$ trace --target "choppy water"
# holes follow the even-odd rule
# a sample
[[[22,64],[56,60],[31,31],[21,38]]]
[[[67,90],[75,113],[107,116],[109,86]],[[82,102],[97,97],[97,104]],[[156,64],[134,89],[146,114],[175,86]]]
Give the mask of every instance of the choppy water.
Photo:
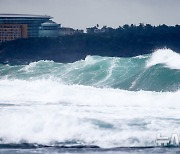
[[[52,61],[40,61],[31,63],[28,65],[11,66],[7,65],[0,65],[0,144],[2,148],[6,148],[11,145],[14,148],[26,146],[44,147],[71,147],[102,148],[102,149],[122,147],[152,147],[156,146],[155,140],[158,133],[169,136],[173,133],[180,133],[180,119],[180,55],[173,51],[168,49],[161,49],[150,55],[142,55],[130,58],[88,56],[83,60],[68,64],[56,63]]]

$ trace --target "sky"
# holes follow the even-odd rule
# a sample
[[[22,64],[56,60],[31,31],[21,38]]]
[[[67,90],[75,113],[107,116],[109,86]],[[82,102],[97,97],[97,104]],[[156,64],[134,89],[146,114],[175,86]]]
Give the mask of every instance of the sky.
[[[0,13],[21,13],[28,14],[49,15],[54,17],[54,21],[60,24],[65,27],[71,27],[77,29],[83,29],[94,26],[98,24],[102,27],[103,26],[110,26],[115,28],[122,25],[127,24],[134,24],[138,25],[140,23],[156,25],[162,24],[173,25],[180,24],[180,0],[0,0]]]

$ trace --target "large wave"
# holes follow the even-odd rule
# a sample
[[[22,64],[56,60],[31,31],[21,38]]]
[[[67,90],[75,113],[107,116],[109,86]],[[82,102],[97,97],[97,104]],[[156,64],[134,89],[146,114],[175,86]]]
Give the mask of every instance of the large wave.
[[[137,90],[160,91],[175,91],[179,89],[180,85],[180,55],[176,53],[169,49],[160,49],[150,55],[145,55],[136,57],[128,58],[109,57],[91,56],[87,56],[85,60],[78,61],[74,63],[64,64],[60,63],[56,63],[52,61],[40,61],[31,63],[28,65],[17,66],[1,65],[0,70],[0,77],[10,79],[34,80],[41,79],[54,79],[66,84],[76,84],[93,86],[98,87],[105,87],[122,89],[129,90]]]
[[[130,58],[122,58],[93,56],[89,56],[84,60],[78,61],[74,63],[66,64],[55,63],[52,61],[41,61],[32,63],[28,65],[18,66],[0,65],[0,144],[18,144],[25,143],[56,146],[93,145],[106,148],[111,147],[148,146],[154,146],[157,132],[168,136],[179,131],[180,107],[180,93],[179,89],[180,79],[179,55],[168,49],[161,49],[150,55],[146,55]],[[157,92],[150,90],[156,90]]]

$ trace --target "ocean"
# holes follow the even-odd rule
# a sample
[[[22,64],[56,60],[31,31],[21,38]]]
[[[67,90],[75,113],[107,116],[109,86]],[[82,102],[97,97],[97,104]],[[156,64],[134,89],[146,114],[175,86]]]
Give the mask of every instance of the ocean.
[[[73,63],[58,63],[51,61],[43,60],[31,63],[27,65],[7,65],[0,64],[0,153],[14,153],[81,153],[176,153],[180,152],[179,147],[158,146],[156,140],[157,134],[170,137],[173,133],[180,134],[180,54],[168,49],[160,49],[150,54],[127,58],[119,57],[114,57],[88,56],[83,60],[77,61]]]

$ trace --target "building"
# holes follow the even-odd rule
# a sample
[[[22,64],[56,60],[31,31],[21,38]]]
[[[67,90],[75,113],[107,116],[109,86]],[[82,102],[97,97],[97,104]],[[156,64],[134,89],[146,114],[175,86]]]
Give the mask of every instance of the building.
[[[72,35],[76,32],[75,31],[73,28],[65,27],[61,27],[59,30],[59,36]]]
[[[41,24],[41,26],[39,28],[39,37],[58,37],[59,36],[59,32],[60,24],[58,24],[54,22],[51,20],[50,20],[46,22]]]
[[[52,17],[45,15],[38,15],[20,14],[0,14],[0,42],[2,42],[12,40],[19,38],[36,37],[40,36],[39,35],[39,28],[41,25],[41,24],[46,22],[50,20]]]
[[[72,35],[77,34],[81,34],[85,32],[82,30],[77,30],[79,29],[76,30],[72,28],[66,27],[60,27],[59,30],[59,36]]]
[[[40,15],[20,14],[0,14],[0,43],[2,42],[14,40],[20,38],[39,37],[56,37],[61,36],[78,34],[83,33],[83,30],[74,30],[73,28],[65,27],[60,27],[62,26],[49,19],[52,19],[52,17],[45,15]]]
[[[0,24],[0,42],[3,42],[13,40],[20,38],[26,38],[28,37],[27,30],[27,25],[23,24]]]
[[[98,27],[96,26],[89,28],[86,29],[87,33],[92,34],[98,34],[103,33],[107,33],[113,28],[104,26],[101,28],[100,29],[98,25]]]

